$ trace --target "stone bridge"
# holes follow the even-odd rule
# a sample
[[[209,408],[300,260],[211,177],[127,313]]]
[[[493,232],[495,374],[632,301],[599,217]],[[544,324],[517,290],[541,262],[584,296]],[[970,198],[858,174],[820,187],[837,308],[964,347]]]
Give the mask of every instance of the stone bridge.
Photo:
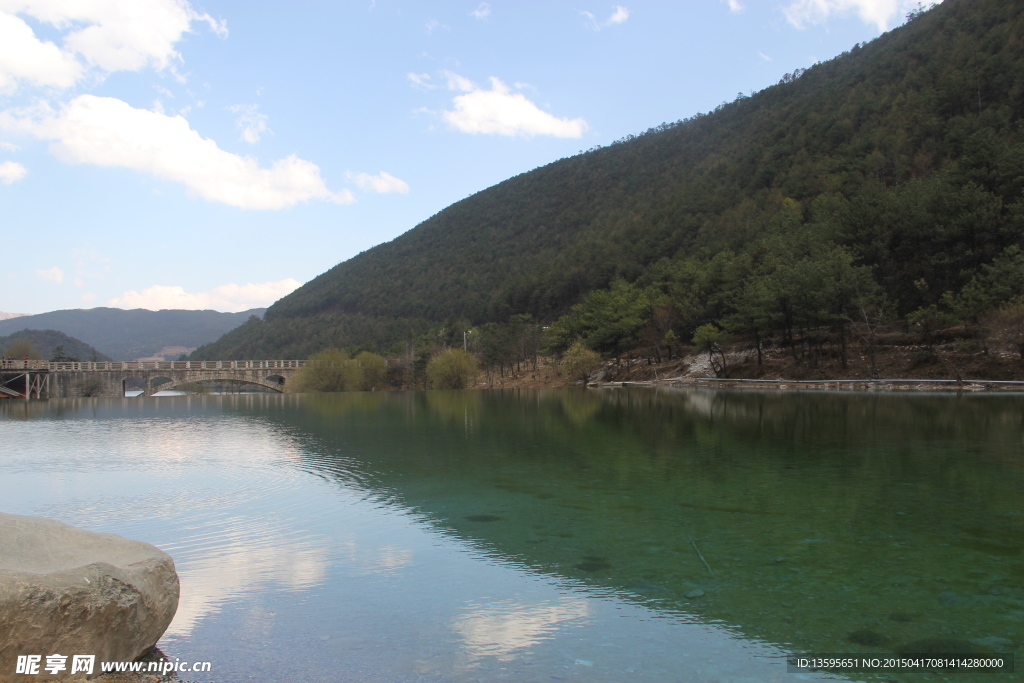
[[[201,381],[238,381],[260,386],[278,392],[285,392],[297,372],[307,363],[303,360],[241,361],[95,362],[70,362],[5,360],[0,368],[0,398],[49,398],[124,397],[127,380],[134,378],[141,380],[144,387],[142,396],[150,396],[159,391],[171,390],[181,385]]]

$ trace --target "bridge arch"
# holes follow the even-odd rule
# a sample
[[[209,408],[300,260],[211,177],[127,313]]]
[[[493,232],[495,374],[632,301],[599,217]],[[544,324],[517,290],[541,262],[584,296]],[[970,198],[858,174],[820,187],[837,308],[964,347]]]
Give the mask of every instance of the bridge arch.
[[[278,393],[284,393],[284,378],[279,382],[275,381],[270,378],[262,379],[242,379],[225,373],[223,376],[211,376],[198,379],[193,378],[179,379],[174,379],[166,377],[155,377],[150,380],[149,386],[143,395],[149,397],[160,391],[171,391],[179,386],[189,384],[196,384],[204,382],[230,382],[246,384],[262,387]],[[158,379],[167,381],[154,385],[153,382]]]
[[[174,383],[170,377],[164,376],[156,376],[154,377],[150,377],[146,383],[145,395],[151,395],[159,391],[167,390],[171,389]]]

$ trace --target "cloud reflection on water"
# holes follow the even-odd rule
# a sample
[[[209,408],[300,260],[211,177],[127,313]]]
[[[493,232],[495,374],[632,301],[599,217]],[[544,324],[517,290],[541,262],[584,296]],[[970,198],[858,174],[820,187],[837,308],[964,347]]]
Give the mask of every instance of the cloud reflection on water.
[[[517,601],[484,604],[470,603],[463,614],[458,615],[451,626],[462,640],[465,654],[472,660],[490,656],[496,657],[500,661],[511,661],[528,649],[551,637],[558,631],[575,622],[580,622],[591,615],[590,607],[584,599],[565,597],[536,604],[528,604]]]
[[[186,637],[204,619],[219,611],[225,603],[265,590],[273,583],[296,591],[311,588],[323,582],[331,562],[329,548],[310,542],[281,545],[275,535],[262,536],[237,536],[230,544],[203,555],[201,559],[180,565],[181,597],[176,615],[165,635],[171,637]]]

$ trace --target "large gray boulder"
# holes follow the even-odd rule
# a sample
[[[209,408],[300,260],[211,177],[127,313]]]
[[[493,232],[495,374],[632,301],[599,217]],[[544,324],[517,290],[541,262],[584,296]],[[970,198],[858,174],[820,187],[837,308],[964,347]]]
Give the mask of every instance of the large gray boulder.
[[[73,655],[96,655],[93,676],[100,674],[100,661],[132,661],[154,646],[172,620],[178,604],[179,584],[172,558],[152,545],[111,534],[86,531],[53,520],[0,513],[0,683],[52,681],[86,678],[81,672],[71,674]],[[37,675],[16,673],[19,656],[42,656]],[[66,668],[55,675],[45,670],[48,655],[66,655]]]

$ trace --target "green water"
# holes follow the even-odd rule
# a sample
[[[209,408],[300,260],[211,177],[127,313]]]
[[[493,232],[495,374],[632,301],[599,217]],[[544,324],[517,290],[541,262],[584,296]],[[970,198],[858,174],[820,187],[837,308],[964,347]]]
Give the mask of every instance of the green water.
[[[2,404],[0,430],[5,440],[37,438],[38,455],[0,456],[0,511],[45,515],[153,541],[176,556],[185,586],[217,583],[218,539],[236,537],[296,556],[327,557],[299,583],[276,577],[275,564],[210,608],[188,607],[199,616],[164,639],[164,650],[217,651],[222,662],[243,661],[276,646],[281,657],[324,662],[316,675],[346,656],[364,680],[721,680],[769,680],[756,662],[737,672],[678,673],[709,646],[683,627],[726,635],[735,642],[777,651],[829,653],[942,652],[1019,653],[1024,632],[1024,397],[641,390],[554,390],[390,393]],[[900,673],[882,680],[1011,680],[1021,674]],[[520,622],[545,621],[528,639],[511,634],[502,614],[518,609]],[[384,569],[351,594],[353,567],[365,566],[370,554]],[[402,625],[382,618],[380,605],[398,595],[407,617]],[[367,654],[358,632],[375,633],[389,653]],[[631,641],[659,644],[639,663],[634,648],[612,646]],[[267,680],[299,680],[266,662],[261,670]],[[796,680],[775,661],[772,680]],[[356,615],[341,625],[330,607]],[[39,488],[56,477],[59,490],[41,494]],[[467,636],[467,622],[492,631]],[[234,672],[216,680],[246,680]]]
[[[436,393],[394,398],[334,397],[309,401],[304,426],[330,444],[339,440],[376,453],[369,468],[374,484],[458,534],[541,571],[626,591],[658,610],[681,611],[735,626],[749,635],[813,652],[884,652],[918,641],[1000,638],[1019,643],[1024,633],[1024,405],[1021,397],[881,396],[764,393],[610,391],[517,393]],[[408,432],[391,429],[396,420],[414,427]],[[697,589],[705,594],[691,600],[684,596]]]

